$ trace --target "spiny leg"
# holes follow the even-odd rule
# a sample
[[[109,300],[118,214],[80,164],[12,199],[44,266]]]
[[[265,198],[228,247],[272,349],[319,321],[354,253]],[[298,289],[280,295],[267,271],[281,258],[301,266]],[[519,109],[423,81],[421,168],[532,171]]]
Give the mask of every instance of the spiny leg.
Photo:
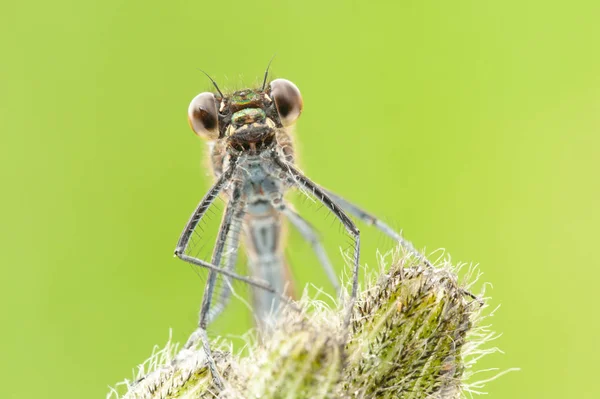
[[[341,208],[368,224],[374,226],[400,244],[400,246],[420,260],[424,262],[428,266],[432,267],[432,263],[421,253],[415,248],[411,242],[403,238],[401,234],[379,219],[334,193],[328,190],[323,189]]]
[[[211,263],[215,265],[220,265],[223,252],[236,213],[240,212],[244,205],[241,200],[241,191],[237,185],[233,190],[233,194],[227,206],[222,220],[212,258]],[[212,296],[215,286],[217,275],[217,271],[210,271],[203,298],[200,314],[199,328],[205,330],[208,323],[210,306],[212,301]]]
[[[175,250],[175,256],[190,264],[210,270],[212,275],[216,273],[244,282],[250,285],[279,295],[283,303],[290,306],[295,311],[301,312],[300,308],[284,295],[279,293],[269,285],[255,279],[240,275],[215,265],[194,257],[190,256],[185,253],[187,249],[194,230],[209,208],[226,184],[230,182],[236,166],[236,160],[232,159],[229,167],[217,180],[201,201],[191,216],[184,229],[180,237]],[[204,349],[207,354],[207,362],[212,375],[217,385],[222,385],[222,382],[216,370],[216,365],[210,353],[210,348],[208,345],[208,338],[205,330],[197,331],[197,338],[190,337],[188,344],[192,339],[195,343],[200,338],[203,343]],[[186,344],[186,349],[192,345]]]
[[[346,214],[322,188],[313,182],[290,164],[280,159],[275,152],[273,156],[274,163],[281,168],[284,173],[294,181],[297,185],[311,193],[321,202],[337,217],[354,240],[354,257],[353,274],[351,294],[347,312],[344,322],[344,328],[347,329],[350,323],[353,307],[356,300],[358,288],[358,281],[360,250],[360,234],[359,230],[355,224]]]
[[[406,250],[424,263],[429,267],[433,267],[433,265],[426,257],[426,256],[416,249],[411,242],[403,238],[401,234],[379,219],[334,193],[328,190],[323,189],[336,203],[346,211],[370,225],[374,226],[397,242]],[[482,307],[483,303],[483,300],[467,290],[461,289],[462,294],[476,300]]]
[[[295,311],[301,313],[302,309],[295,304],[294,301],[287,296],[281,293],[263,281],[253,278],[235,273],[197,258],[183,254],[179,254],[178,257],[184,261],[198,267],[201,267],[218,273],[238,281],[243,282],[253,287],[255,287],[277,295],[281,301]]]
[[[185,254],[194,230],[208,209],[215,199],[223,189],[231,180],[235,170],[236,164],[235,159],[229,168],[220,176],[212,187],[205,195],[191,216],[180,237],[175,250],[175,255],[181,259],[190,263],[202,266],[205,262]],[[200,317],[200,327],[192,334],[185,346],[186,350],[196,343],[198,339],[202,340],[207,359],[208,366],[215,382],[220,387],[222,387],[222,381],[217,371],[215,362],[211,355],[208,339],[206,331],[202,329],[203,317]],[[203,299],[203,304],[201,310],[201,315],[205,306],[205,302],[209,302],[207,298],[207,294],[212,295],[212,286],[216,277],[216,270],[210,268],[209,277]],[[230,213],[231,211],[231,206],[227,206]],[[219,262],[217,262],[216,268],[218,268]],[[220,252],[218,255],[220,261]],[[214,259],[212,265],[214,264]]]
[[[210,301],[214,287],[214,276],[219,273],[231,279],[239,280],[257,288],[264,290],[277,296],[281,302],[288,306],[294,311],[302,314],[302,309],[297,306],[290,298],[268,285],[258,280],[237,274],[229,270],[215,266],[218,259],[213,255],[213,264],[201,260],[181,253],[179,257],[183,260],[194,265],[206,268],[210,270],[210,274],[206,286],[203,298],[200,314],[200,321],[198,327],[190,337],[184,346],[184,349],[190,349],[196,345],[201,340],[203,349],[206,355],[206,361],[214,382],[218,387],[223,388],[223,382],[216,368],[216,363],[212,355],[206,328],[207,324],[211,322],[211,317],[209,313],[210,307]],[[219,232],[219,238],[226,236],[225,228],[227,216],[227,209]],[[218,244],[215,248],[215,255],[218,250],[222,253],[223,249]],[[228,205],[229,210],[232,202],[232,201]]]
[[[234,270],[239,249],[239,239],[241,227],[241,221],[245,212],[242,206],[240,210],[233,220],[227,245],[228,249],[224,254],[226,258],[225,261],[225,270],[232,271]],[[210,310],[206,320],[208,324],[212,323],[222,312],[226,307],[231,297],[232,291],[232,277],[224,277],[224,285],[214,306]]]
[[[222,385],[221,379],[217,372],[215,362],[211,355],[208,343],[208,338],[205,330],[206,322],[206,314],[210,304],[210,299],[213,290],[217,272],[228,276],[268,290],[272,290],[268,285],[257,282],[249,278],[235,274],[228,270],[222,270],[218,267],[222,250],[224,236],[226,238],[230,223],[226,221],[228,217],[224,217],[224,222],[221,227],[219,239],[217,243],[217,248],[220,243],[221,249],[215,248],[213,255],[213,262],[209,263],[186,254],[189,243],[194,230],[210,206],[226,185],[231,181],[237,165],[237,161],[235,158],[230,161],[230,166],[217,180],[201,201],[189,219],[178,241],[175,251],[175,255],[186,262],[209,269],[210,271],[202,303],[199,327],[190,337],[185,346],[186,350],[197,343],[198,339],[202,340],[204,349],[207,356],[207,363],[216,384],[220,386]],[[233,208],[228,205],[228,211],[231,216]]]
[[[201,200],[189,219],[178,241],[175,251],[175,255],[180,257],[184,256],[195,228],[203,217],[210,206],[226,185],[231,181],[237,165],[237,160],[233,158],[230,162],[230,166],[217,180]]]
[[[220,375],[218,373],[215,362],[212,355],[206,329],[208,322],[208,318],[209,312],[218,272],[212,269],[209,273],[204,292],[200,311],[198,327],[191,335],[184,346],[185,350],[196,346],[199,339],[202,343],[207,359],[207,363],[215,382],[219,387],[223,387]],[[224,247],[233,221],[234,215],[243,204],[241,200],[241,193],[237,185],[233,190],[233,194],[227,205],[220,227],[216,243],[213,252],[211,264],[216,265],[220,265]]]
[[[336,273],[323,246],[322,245],[316,232],[311,224],[294,210],[289,204],[285,204],[285,207],[281,210],[304,238],[305,240],[309,242],[335,290],[338,295],[340,294],[340,284]]]
[[[194,257],[182,254],[179,254],[178,257],[184,261],[198,267],[201,267],[218,273],[235,280],[243,282],[249,285],[278,295],[285,303],[293,308],[297,311],[302,311],[291,300],[264,282],[250,277],[241,275],[230,271]]]

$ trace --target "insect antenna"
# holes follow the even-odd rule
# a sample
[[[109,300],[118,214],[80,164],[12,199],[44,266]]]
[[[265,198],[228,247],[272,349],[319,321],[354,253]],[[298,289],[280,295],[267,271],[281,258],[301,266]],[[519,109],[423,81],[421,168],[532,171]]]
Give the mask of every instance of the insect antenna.
[[[268,64],[265,72],[262,86],[261,91],[264,91],[266,84],[269,72],[269,69],[272,62],[276,55],[275,53],[270,60]]]
[[[217,84],[204,70],[200,69],[199,70],[206,75],[213,84],[217,91],[221,96],[223,98],[225,97],[221,91]]]

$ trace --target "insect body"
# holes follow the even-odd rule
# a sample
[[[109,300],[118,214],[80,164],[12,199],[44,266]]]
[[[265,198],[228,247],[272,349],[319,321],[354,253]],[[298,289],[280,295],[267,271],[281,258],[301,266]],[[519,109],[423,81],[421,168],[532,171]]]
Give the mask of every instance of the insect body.
[[[360,248],[359,230],[348,216],[347,212],[378,228],[398,242],[407,250],[422,258],[418,252],[394,230],[366,212],[314,183],[296,168],[291,133],[291,128],[302,112],[302,97],[296,85],[286,79],[275,79],[266,86],[267,73],[261,89],[248,89],[234,92],[231,96],[224,96],[213,81],[218,94],[205,92],[198,95],[191,102],[188,111],[190,125],[195,133],[209,142],[210,155],[215,181],[191,216],[177,244],[175,255],[189,263],[210,269],[201,306],[198,328],[184,346],[188,349],[202,340],[216,384],[221,382],[211,357],[205,328],[223,309],[231,293],[231,287],[226,284],[213,306],[213,296],[217,276],[220,272],[225,278],[242,280],[253,286],[254,311],[259,324],[264,323],[291,291],[289,270],[283,258],[283,243],[282,224],[285,217],[311,245],[334,287],[339,290],[339,283],[329,260],[310,224],[284,200],[286,190],[297,188],[323,204],[337,217],[353,240],[353,279],[346,326],[350,320],[350,311],[357,292]],[[210,263],[206,262],[186,252],[195,229],[209,207],[220,194],[227,198],[227,202]],[[252,278],[238,275],[234,271],[241,230],[244,234]]]

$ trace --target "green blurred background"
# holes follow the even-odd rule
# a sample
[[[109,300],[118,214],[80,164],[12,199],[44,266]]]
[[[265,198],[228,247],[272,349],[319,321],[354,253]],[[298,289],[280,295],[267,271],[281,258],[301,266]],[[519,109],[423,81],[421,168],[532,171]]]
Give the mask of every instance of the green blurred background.
[[[203,282],[171,253],[185,221],[210,183],[202,166],[204,147],[187,126],[186,110],[191,97],[212,87],[197,68],[203,68],[227,89],[256,84],[274,52],[273,75],[294,81],[303,92],[306,108],[297,128],[303,170],[313,179],[399,226],[418,247],[445,248],[454,260],[480,263],[485,280],[493,283],[491,306],[503,305],[491,322],[503,336],[494,343],[506,352],[482,360],[479,367],[522,368],[486,386],[491,398],[600,398],[597,382],[600,326],[597,315],[599,197],[600,91],[600,2],[594,1],[398,1],[394,2],[258,1],[83,2],[59,0],[51,2],[3,2],[0,8],[0,122],[2,138],[1,311],[2,398],[61,398],[104,397],[110,385],[132,375],[132,368],[147,358],[154,344],[164,344],[172,327],[175,340],[184,340],[195,324]],[[293,261],[299,281],[324,282],[309,248],[292,233]],[[211,334],[241,335],[251,320],[238,303],[215,324]],[[363,226],[364,261],[372,265],[382,234]],[[328,244],[337,267],[343,267],[335,241]]]

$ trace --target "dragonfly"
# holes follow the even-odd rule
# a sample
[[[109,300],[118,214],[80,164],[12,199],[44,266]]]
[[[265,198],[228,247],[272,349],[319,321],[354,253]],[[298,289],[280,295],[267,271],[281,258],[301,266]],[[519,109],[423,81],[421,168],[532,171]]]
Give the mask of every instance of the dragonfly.
[[[209,269],[199,315],[198,325],[184,346],[187,350],[201,342],[210,371],[217,386],[224,385],[212,357],[206,328],[224,309],[231,295],[231,280],[239,280],[252,286],[253,310],[259,325],[266,322],[283,303],[295,306],[291,300],[291,275],[283,253],[285,243],[282,228],[287,219],[311,246],[334,288],[339,294],[340,286],[336,273],[318,236],[311,224],[292,207],[285,198],[286,191],[296,189],[324,205],[341,223],[352,240],[352,279],[347,312],[344,320],[345,328],[349,326],[352,307],[357,297],[360,254],[360,231],[350,215],[377,228],[395,241],[408,252],[430,265],[429,261],[396,231],[376,217],[313,181],[297,168],[293,138],[294,126],[303,109],[303,100],[299,89],[292,81],[279,78],[268,82],[269,70],[268,66],[261,87],[239,90],[227,95],[223,94],[216,82],[207,74],[217,92],[202,92],[193,98],[188,108],[188,121],[194,133],[207,141],[214,182],[193,212],[180,236],[175,251],[175,256],[193,265]],[[190,243],[195,230],[206,215],[208,209],[219,196],[224,199],[226,204],[209,262],[189,253]],[[241,234],[244,238],[250,277],[236,273],[235,269]],[[227,281],[217,298],[213,298],[219,274]]]

